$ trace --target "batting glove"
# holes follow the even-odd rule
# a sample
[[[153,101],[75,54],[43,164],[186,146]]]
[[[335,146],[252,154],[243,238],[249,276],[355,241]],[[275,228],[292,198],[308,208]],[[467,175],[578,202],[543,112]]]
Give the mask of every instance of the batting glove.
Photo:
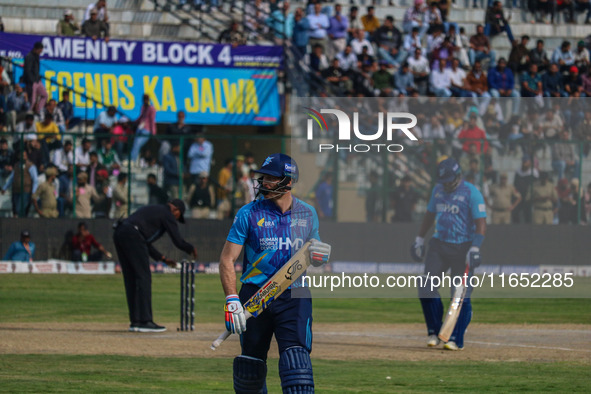
[[[312,238],[309,250],[311,260],[311,264],[315,267],[319,267],[328,262],[330,257],[331,251],[331,245],[328,244]]]
[[[226,329],[232,333],[240,334],[246,331],[246,320],[243,308],[238,295],[234,294],[226,297],[225,314],[225,321]]]
[[[410,253],[412,258],[417,262],[422,262],[423,259],[425,254],[424,239],[424,238],[417,236],[415,240],[410,249]]]
[[[468,252],[466,258],[467,263],[471,269],[477,268],[477,267],[481,265],[481,258],[480,251],[479,247],[475,246],[471,246],[471,247]]]

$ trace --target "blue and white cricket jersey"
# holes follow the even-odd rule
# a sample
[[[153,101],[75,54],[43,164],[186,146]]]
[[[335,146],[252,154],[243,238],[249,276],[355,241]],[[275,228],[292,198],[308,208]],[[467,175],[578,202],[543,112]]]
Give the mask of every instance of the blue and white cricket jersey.
[[[437,184],[433,189],[431,197],[427,207],[428,212],[436,213],[435,232],[433,237],[448,243],[458,244],[472,241],[475,233],[475,224],[473,220],[486,217],[486,208],[483,196],[474,185],[462,180],[456,190],[450,193],[444,191],[443,185]]]
[[[244,246],[243,274],[240,282],[261,286],[280,269],[305,242],[313,238],[320,240],[318,231],[319,223],[317,214],[314,208],[308,204],[294,197],[291,210],[282,213],[273,201],[264,199],[255,201],[243,207],[238,211],[226,241]]]

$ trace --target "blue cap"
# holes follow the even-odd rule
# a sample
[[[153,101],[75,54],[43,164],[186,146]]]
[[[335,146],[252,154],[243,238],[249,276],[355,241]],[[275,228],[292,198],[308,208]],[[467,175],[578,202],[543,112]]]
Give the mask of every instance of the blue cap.
[[[267,157],[260,169],[254,171],[257,173],[274,176],[280,178],[287,177],[291,178],[294,183],[297,182],[299,175],[299,170],[295,161],[290,156],[280,153],[276,153]]]
[[[456,160],[452,158],[448,158],[440,162],[437,168],[437,183],[445,183],[452,182],[461,172],[460,167]]]

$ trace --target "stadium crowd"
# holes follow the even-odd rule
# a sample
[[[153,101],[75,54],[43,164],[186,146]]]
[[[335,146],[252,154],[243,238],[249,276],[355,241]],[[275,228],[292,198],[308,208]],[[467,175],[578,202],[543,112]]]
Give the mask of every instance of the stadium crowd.
[[[479,185],[490,200],[490,210],[535,211],[538,204],[531,187],[518,187],[518,170],[508,204],[498,205],[503,175],[494,171],[492,149],[503,155],[519,155],[530,164],[532,181],[543,176],[554,179],[556,196],[550,196],[552,212],[562,221],[577,222],[565,207],[582,198],[584,222],[589,214],[591,186],[585,191],[578,184],[581,156],[587,157],[591,147],[591,112],[575,99],[591,95],[591,72],[589,52],[583,40],[573,50],[566,40],[548,56],[542,39],[533,47],[527,34],[515,41],[500,1],[490,2],[484,23],[469,38],[456,22],[448,19],[450,2],[415,0],[399,23],[390,15],[378,20],[373,6],[367,6],[365,15],[359,16],[359,8],[353,4],[345,16],[340,4],[328,5],[312,0],[303,7],[292,8],[289,2],[257,0],[245,5],[243,30],[236,21],[220,34],[219,41],[239,45],[258,37],[268,37],[292,50],[298,65],[308,74],[312,95],[391,98],[391,104],[416,114],[419,122],[412,132],[423,141],[414,151],[428,167],[437,155],[451,155],[459,159],[466,178]],[[72,214],[74,204],[77,218],[124,217],[128,210],[128,176],[123,170],[123,161],[155,169],[147,178],[150,204],[183,195],[195,218],[228,218],[234,210],[254,198],[252,169],[256,168],[252,153],[226,160],[218,174],[211,175],[214,147],[195,127],[185,124],[185,113],[179,110],[177,122],[166,127],[165,138],[157,139],[156,109],[145,94],[140,115],[135,121],[120,115],[117,107],[105,107],[94,122],[92,134],[87,134],[82,120],[74,115],[71,92],[60,89],[61,101],[49,99],[39,73],[39,56],[43,48],[39,42],[26,57],[24,78],[14,84],[3,69],[0,102],[0,128],[6,133],[0,141],[0,193],[12,192],[13,216],[28,216],[31,207],[41,217],[64,217]],[[71,10],[66,10],[57,28],[58,35],[85,35],[97,39],[108,39],[108,14],[105,0],[89,3],[82,27],[75,22]],[[507,58],[498,56],[490,41],[497,34],[507,35],[512,48]],[[391,196],[389,204],[414,208],[418,193],[405,193],[402,202],[399,189]],[[451,98],[432,112],[418,101],[402,101],[403,96],[434,100],[440,96]],[[321,213],[329,219],[332,215],[326,196],[330,194],[330,181],[322,190]],[[551,158],[553,173],[544,175],[539,169],[539,158]],[[368,221],[382,216],[375,209],[376,202],[366,205]],[[576,2],[572,13],[589,11],[588,2]],[[511,221],[532,220],[530,216],[512,214]],[[583,141],[583,156],[571,140]],[[370,190],[379,183],[376,175],[370,177]],[[549,7],[547,13],[550,17],[563,8]],[[535,20],[545,17],[529,8]],[[89,25],[100,28],[96,34],[89,33]],[[183,153],[177,138],[185,138]],[[402,220],[399,208],[393,220]],[[70,133],[80,133],[80,137],[72,140]],[[412,180],[403,181],[406,190]],[[318,185],[326,185],[326,177]]]

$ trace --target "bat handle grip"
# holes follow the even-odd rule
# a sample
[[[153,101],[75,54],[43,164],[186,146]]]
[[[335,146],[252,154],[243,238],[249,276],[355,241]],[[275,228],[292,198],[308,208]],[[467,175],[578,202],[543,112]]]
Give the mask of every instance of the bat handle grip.
[[[231,335],[231,331],[226,331],[221,334],[220,334],[218,338],[212,342],[211,347],[210,345],[211,350],[215,350]],[[245,311],[245,319],[247,320],[252,317],[252,315],[249,311]]]

